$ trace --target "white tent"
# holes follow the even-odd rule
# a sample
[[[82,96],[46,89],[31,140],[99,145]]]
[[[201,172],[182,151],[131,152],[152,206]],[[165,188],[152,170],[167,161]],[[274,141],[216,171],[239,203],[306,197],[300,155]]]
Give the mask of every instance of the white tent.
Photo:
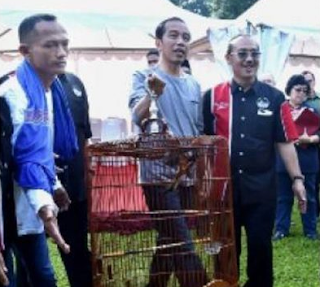
[[[237,21],[249,21],[254,24],[264,23],[282,30],[297,33],[301,35],[303,34],[311,36],[320,33],[320,19],[319,15],[320,7],[320,0],[305,0],[301,1],[283,0],[259,0],[245,12],[237,18]]]
[[[286,60],[285,65],[278,80],[279,87],[283,87],[290,76],[295,73],[299,73],[304,70],[310,70],[314,72],[316,76],[318,90],[320,87],[320,19],[319,15],[320,7],[320,0],[305,0],[298,2],[287,0],[260,0],[236,19],[236,25],[241,26],[246,22],[254,26],[265,25],[293,36],[293,40],[289,50],[289,56]],[[281,37],[278,41],[282,41]],[[269,42],[273,39],[268,39]]]
[[[158,23],[168,17],[177,16],[185,20],[191,31],[193,39],[204,36],[209,27],[225,25],[223,20],[211,19],[197,15],[175,6],[168,0],[98,0],[83,1],[63,0],[31,0],[27,1],[15,0],[1,0],[0,9],[0,75],[14,68],[20,60],[19,55],[15,52],[18,46],[17,33],[16,28],[23,18],[34,13],[47,12],[55,14],[67,29],[71,40],[70,44],[71,50],[68,66],[68,70],[72,71],[79,75],[85,83],[88,92],[91,116],[96,118],[119,117],[130,118],[127,106],[127,99],[130,88],[131,77],[134,70],[144,68],[146,64],[145,54],[148,49],[154,47],[154,40],[152,36]]]
[[[197,40],[193,44],[193,50],[198,52],[198,55],[202,54],[202,58],[207,59],[201,64],[203,69],[216,71],[212,74],[211,86],[228,78],[229,76],[224,58],[227,43],[230,38],[240,32],[247,32],[249,27],[252,31],[254,27],[264,27],[264,32],[269,29],[271,33],[264,33],[263,43],[263,47],[261,47],[268,56],[264,61],[263,68],[267,69],[270,65],[274,64],[280,68],[277,79],[278,88],[282,89],[290,76],[295,73],[299,73],[304,70],[312,70],[316,76],[316,88],[320,91],[320,19],[319,15],[320,4],[320,0],[305,0],[301,3],[290,0],[259,0],[239,17],[225,26],[220,28],[214,27],[210,28],[207,36]],[[284,67],[278,64],[284,59]],[[286,43],[285,48],[281,47],[281,43]],[[261,32],[262,28],[255,29]]]

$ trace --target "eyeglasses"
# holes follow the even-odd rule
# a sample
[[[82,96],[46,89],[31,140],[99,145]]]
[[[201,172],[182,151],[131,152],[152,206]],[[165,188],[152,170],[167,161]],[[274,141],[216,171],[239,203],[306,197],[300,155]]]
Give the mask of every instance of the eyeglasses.
[[[302,92],[306,94],[308,93],[308,89],[304,88],[293,88],[296,92],[301,93]]]
[[[249,56],[250,55],[252,59],[257,60],[260,58],[261,52],[259,51],[251,51],[241,50],[237,52],[232,52],[229,54],[233,55],[237,55],[240,60],[246,60]]]

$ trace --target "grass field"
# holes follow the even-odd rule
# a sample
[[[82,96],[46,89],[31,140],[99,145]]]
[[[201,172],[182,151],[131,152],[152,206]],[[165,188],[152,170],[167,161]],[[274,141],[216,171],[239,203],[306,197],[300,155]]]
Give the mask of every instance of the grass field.
[[[274,263],[275,287],[320,287],[320,275],[319,271],[320,249],[319,241],[311,241],[303,237],[300,217],[298,211],[294,209],[293,218],[293,223],[291,229],[291,235],[283,240],[274,243]],[[69,287],[66,276],[65,271],[55,246],[50,243],[51,256],[55,269],[59,287]],[[245,282],[245,263],[246,251],[245,240],[243,240],[243,253],[241,257],[241,282]],[[318,230],[320,230],[320,224],[318,224]]]

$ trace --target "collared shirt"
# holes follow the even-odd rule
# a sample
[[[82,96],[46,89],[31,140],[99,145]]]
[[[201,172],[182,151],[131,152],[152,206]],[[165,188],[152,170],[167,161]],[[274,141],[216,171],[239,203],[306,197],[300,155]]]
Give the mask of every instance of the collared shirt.
[[[300,170],[301,168],[302,173],[316,173],[319,171],[318,148],[318,144],[307,144],[303,145],[295,145],[299,162]],[[278,153],[277,155],[277,164],[276,166],[277,172],[286,173],[287,173],[287,171],[283,161],[280,157]],[[308,103],[304,103],[299,107],[294,109],[291,105],[290,107],[292,115],[294,112],[298,112],[307,107],[308,109],[317,114],[315,110],[312,108],[310,108]],[[320,138],[320,132],[319,130],[314,134],[317,134]]]
[[[320,115],[320,95],[319,93],[315,93],[315,96],[311,98],[312,97],[308,97],[306,101],[305,102],[308,106],[312,108]]]
[[[252,173],[266,171],[274,167],[275,145],[276,142],[286,142],[286,132],[281,115],[281,105],[284,100],[284,96],[275,89],[270,89],[266,86],[257,82],[246,92],[234,81],[231,86],[233,115],[232,120],[231,162],[232,167],[238,169],[240,173],[242,169]]]
[[[225,96],[229,98],[229,113],[225,113],[226,118],[222,119],[222,125],[226,125],[230,126],[229,130],[231,166],[234,183],[236,182],[236,196],[241,197],[241,202],[254,202],[266,199],[275,200],[275,191],[274,187],[275,181],[275,162],[276,152],[275,143],[280,142],[285,142],[292,136],[288,134],[290,129],[286,127],[284,117],[292,117],[288,108],[288,115],[284,115],[283,104],[285,98],[282,92],[266,84],[256,81],[247,92],[243,88],[233,81],[230,86],[230,92]],[[214,104],[211,99],[214,99],[214,94],[215,89],[206,92],[204,96],[204,129],[206,134],[215,134],[214,127],[214,123],[217,119],[213,113],[213,108]]]
[[[233,169],[238,169],[243,171],[256,172],[265,171],[273,167],[274,163],[275,148],[274,145],[277,142],[286,142],[288,137],[281,110],[281,106],[285,99],[283,93],[276,89],[257,81],[253,85],[246,93],[234,80],[231,84],[230,89],[232,100],[230,100],[230,115],[228,119],[224,119],[226,125],[231,124],[230,132],[231,144],[231,164]],[[204,95],[204,112],[205,134],[215,134],[214,125],[215,118],[212,113],[211,90]]]

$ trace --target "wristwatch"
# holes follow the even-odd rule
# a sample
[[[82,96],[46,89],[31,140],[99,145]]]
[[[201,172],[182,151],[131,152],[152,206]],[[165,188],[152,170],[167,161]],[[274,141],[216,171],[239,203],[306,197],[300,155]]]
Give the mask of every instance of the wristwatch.
[[[301,180],[304,184],[305,178],[305,176],[303,175],[295,175],[294,177],[293,175],[292,182],[293,183],[297,180]]]

